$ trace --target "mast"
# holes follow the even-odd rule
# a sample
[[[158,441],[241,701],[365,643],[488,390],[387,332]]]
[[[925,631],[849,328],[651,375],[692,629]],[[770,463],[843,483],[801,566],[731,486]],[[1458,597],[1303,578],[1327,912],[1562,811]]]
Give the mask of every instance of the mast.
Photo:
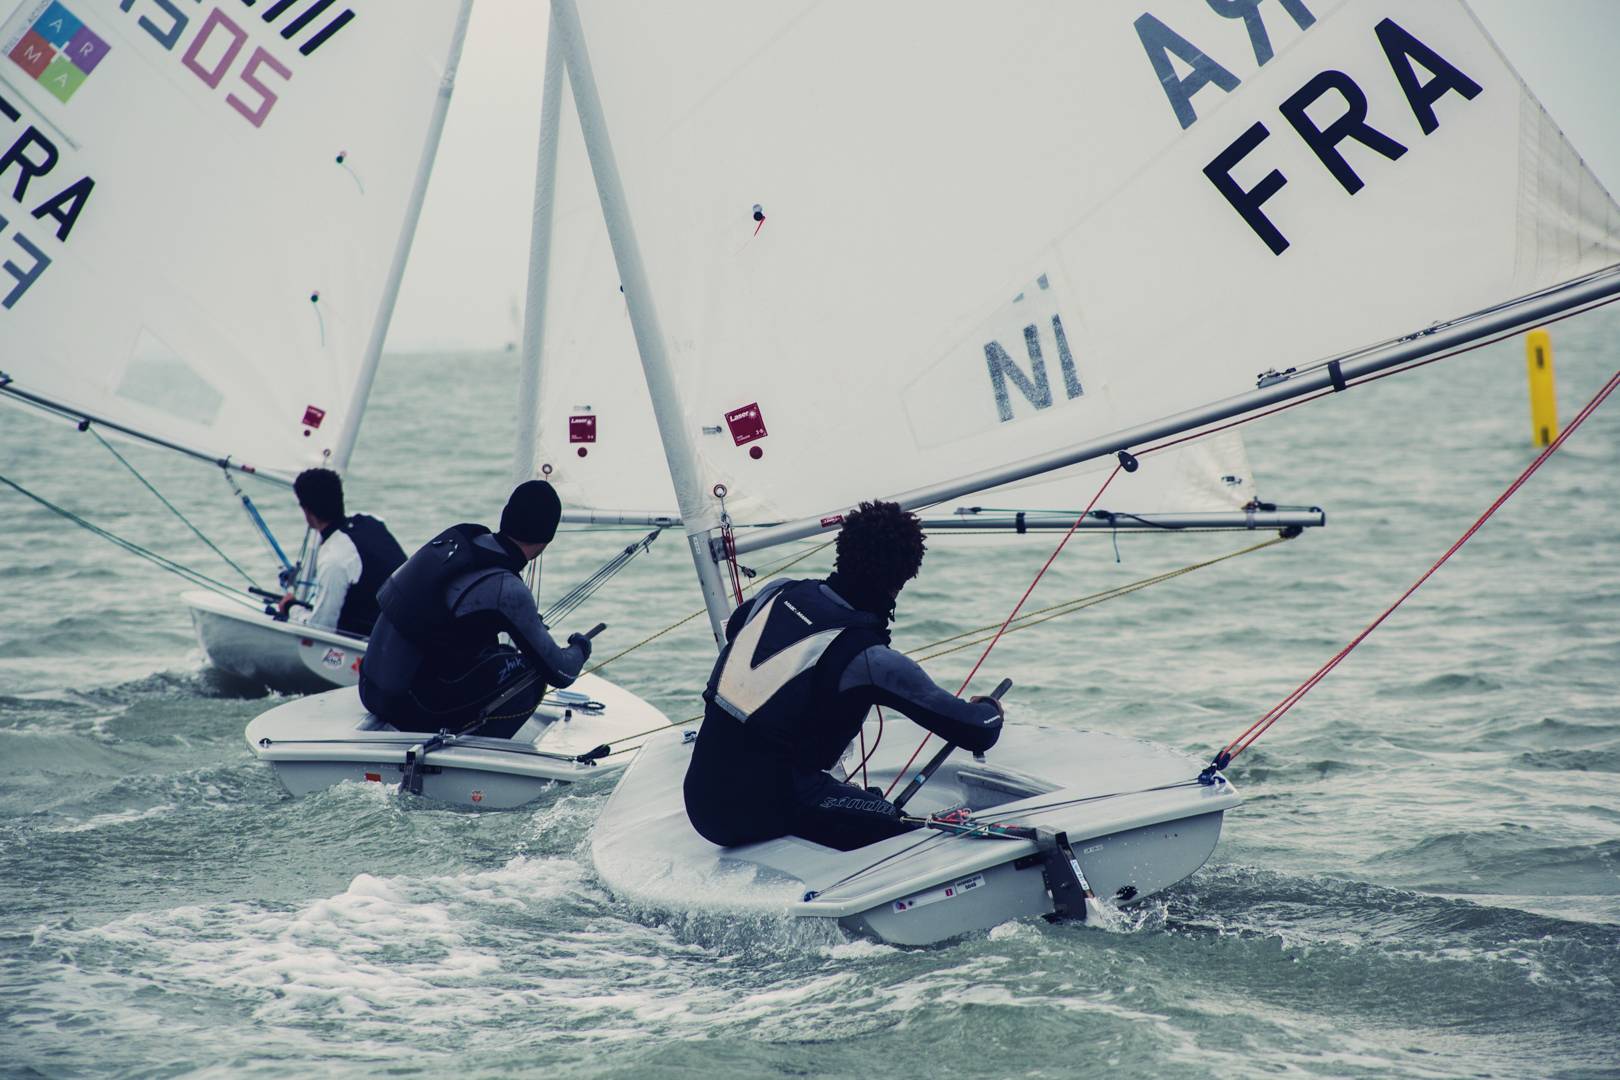
[[[544,67],[538,153],[533,206],[528,280],[520,354],[520,378],[517,411],[517,435],[513,472],[513,486],[532,478],[537,447],[542,353],[543,349],[555,203],[563,61],[561,43],[554,17],[550,23]]]
[[[1481,342],[1493,336],[1514,332],[1572,311],[1620,297],[1620,265],[1401,339],[1386,348],[1362,351],[1303,371],[1264,376],[1255,390],[1048,453],[891,497],[905,509],[916,509],[1077,464],[1187,433],[1270,406],[1321,392],[1345,389],[1348,382]],[[841,508],[821,515],[750,531],[736,538],[735,549],[739,555],[811,536],[837,524]]]
[[[613,252],[624,285],[633,331],[698,579],[717,644],[721,643],[730,606],[712,549],[715,533],[721,523],[717,509],[702,489],[702,478],[667,355],[664,338],[629,211],[583,35],[576,0],[553,0],[553,34],[561,38],[575,101]]]
[[[462,0],[452,35],[446,68],[442,76],[433,114],[386,282],[359,375],[345,413],[345,426],[331,460],[331,467],[340,473],[345,471],[353,452],[364,411],[380,360],[429,182],[454,87],[455,78],[467,32],[473,0]]]

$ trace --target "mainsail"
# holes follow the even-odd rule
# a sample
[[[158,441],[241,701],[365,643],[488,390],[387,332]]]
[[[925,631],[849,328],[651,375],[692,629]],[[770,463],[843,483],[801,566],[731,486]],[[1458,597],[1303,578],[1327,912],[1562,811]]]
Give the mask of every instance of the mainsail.
[[[0,3],[0,365],[13,393],[187,451],[284,476],[307,466],[345,463],[388,320],[466,24],[468,4],[433,0],[278,0],[256,4],[14,0]]]
[[[710,3],[697,10],[604,0],[586,6],[555,0],[590,153],[641,351],[701,575],[717,511],[713,484],[795,523],[739,539],[739,552],[832,526],[856,499],[885,494],[922,506],[1053,469],[1285,399],[1620,291],[1620,212],[1461,0],[1411,5],[1378,0],[1071,2]]]
[[[570,89],[559,79],[550,104],[559,114],[542,125],[553,145],[541,172],[553,177],[547,205],[537,205],[536,215],[549,215],[542,241],[550,258],[535,270],[546,286],[530,303],[542,306],[545,335],[527,344],[541,376],[533,459],[518,461],[520,477],[544,476],[557,486],[573,519],[597,522],[677,517],[677,499],[664,462],[656,419],[646,389],[631,323]],[[1162,454],[1146,469],[1117,479],[1103,505],[1116,512],[1138,515],[1237,511],[1259,497],[1241,435],[1233,430]],[[1057,511],[1083,505],[1100,481],[1095,467],[985,493],[975,503]],[[735,520],[755,524],[781,519],[784,512],[761,490],[744,489],[727,503]],[[757,395],[770,396],[777,365],[765,358],[750,376]],[[723,430],[719,420],[687,410],[689,428],[710,441]]]

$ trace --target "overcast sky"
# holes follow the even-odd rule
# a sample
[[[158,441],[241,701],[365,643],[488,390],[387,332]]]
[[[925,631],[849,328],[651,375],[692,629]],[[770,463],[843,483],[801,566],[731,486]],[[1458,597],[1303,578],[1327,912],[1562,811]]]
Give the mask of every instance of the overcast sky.
[[[526,270],[540,91],[549,5],[531,0],[477,0],[449,119],[389,338],[390,351],[499,347],[518,338]],[[1613,75],[1620,57],[1620,0],[1471,0],[1474,10],[1611,193],[1620,192],[1620,83]]]

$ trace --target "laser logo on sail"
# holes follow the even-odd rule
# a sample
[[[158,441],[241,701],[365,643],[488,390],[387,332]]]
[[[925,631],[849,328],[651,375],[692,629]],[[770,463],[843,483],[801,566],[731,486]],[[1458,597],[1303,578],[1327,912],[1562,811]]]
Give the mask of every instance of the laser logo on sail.
[[[58,0],[51,0],[11,46],[8,53],[12,61],[58,100],[67,103],[85,83],[111,49],[108,43]]]

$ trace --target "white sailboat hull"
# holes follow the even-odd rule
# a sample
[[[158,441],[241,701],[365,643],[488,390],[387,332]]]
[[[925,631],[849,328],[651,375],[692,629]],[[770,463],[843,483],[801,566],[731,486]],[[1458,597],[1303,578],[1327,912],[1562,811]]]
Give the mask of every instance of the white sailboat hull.
[[[593,764],[576,759],[602,743],[612,743],[668,723],[663,713],[635,695],[596,676],[584,675],[567,691],[552,691],[534,717],[511,740],[470,736],[426,755],[419,769],[423,798],[478,809],[509,809],[536,800],[558,782],[578,782],[620,772],[631,756],[632,745]],[[397,785],[404,774],[407,752],[430,736],[391,728],[364,710],[354,688],[345,688],[285,703],[258,716],[246,727],[245,738],[253,754],[272,768],[283,785],[293,796],[309,794],[348,781]]]
[[[699,837],[687,820],[680,788],[692,750],[677,733],[650,739],[615,791],[592,833],[592,857],[598,874],[615,893],[652,909],[834,919],[849,930],[895,944],[924,945],[994,926],[1011,919],[1054,913],[1036,846],[1032,841],[959,836],[923,829],[846,853],[790,837],[734,848],[720,848]],[[906,808],[920,815],[966,804],[981,820],[1064,831],[1098,898],[1120,904],[1138,902],[1181,881],[1201,867],[1216,847],[1224,813],[1242,801],[1229,783],[1201,786],[1194,781],[1203,763],[1189,755],[1107,733],[1010,730],[984,764],[959,751]],[[910,751],[907,745],[869,775],[869,783],[886,786]]]
[[[315,629],[292,622],[279,622],[264,613],[261,605],[246,599],[238,600],[207,591],[193,591],[181,595],[190,612],[200,645],[214,668],[284,693],[313,693],[357,684],[360,661],[366,649],[367,640],[328,630]]]

